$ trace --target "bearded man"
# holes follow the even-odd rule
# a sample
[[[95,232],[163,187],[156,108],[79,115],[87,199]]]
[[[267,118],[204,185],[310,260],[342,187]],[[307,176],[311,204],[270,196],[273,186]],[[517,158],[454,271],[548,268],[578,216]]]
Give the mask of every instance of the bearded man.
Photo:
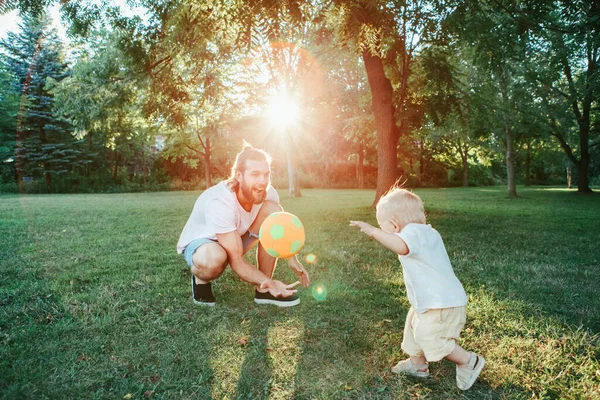
[[[274,212],[282,211],[277,192],[270,184],[270,174],[271,158],[266,152],[244,143],[244,148],[237,156],[229,179],[221,182],[203,192],[197,200],[177,244],[177,252],[184,255],[185,259],[191,270],[192,297],[195,304],[213,306],[217,303],[210,283],[223,273],[227,265],[243,280],[255,286],[255,302],[259,304],[272,304],[282,307],[293,306],[300,303],[294,288],[300,283],[306,287],[310,284],[309,274],[295,256],[287,258],[290,268],[298,275],[299,280],[291,284],[272,279],[277,259],[268,254],[259,243],[256,256],[258,268],[244,260],[244,254],[257,244],[260,226],[267,216]]]

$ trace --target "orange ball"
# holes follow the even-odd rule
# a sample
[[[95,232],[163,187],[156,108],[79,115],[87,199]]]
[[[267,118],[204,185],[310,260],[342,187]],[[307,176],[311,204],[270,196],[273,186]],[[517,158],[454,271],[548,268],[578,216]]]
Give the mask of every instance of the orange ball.
[[[298,217],[288,212],[276,212],[269,215],[263,222],[259,231],[259,239],[262,246],[271,256],[279,258],[288,258],[298,253],[303,247],[305,240],[305,233],[303,225]]]

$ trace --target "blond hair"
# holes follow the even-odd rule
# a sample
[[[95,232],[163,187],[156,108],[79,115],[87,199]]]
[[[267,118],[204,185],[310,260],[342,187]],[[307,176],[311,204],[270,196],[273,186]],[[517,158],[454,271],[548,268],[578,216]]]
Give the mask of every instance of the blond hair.
[[[376,207],[378,213],[383,212],[385,216],[393,221],[400,226],[403,227],[410,223],[416,223],[425,224],[426,221],[423,202],[419,196],[405,189],[394,187],[383,196],[379,200]]]
[[[232,167],[230,176],[227,181],[227,183],[234,193],[238,189],[239,183],[236,178],[236,173],[239,172],[243,174],[246,168],[246,161],[250,160],[267,162],[270,167],[272,158],[268,153],[263,150],[255,148],[244,140],[242,150],[237,155],[234,163]]]

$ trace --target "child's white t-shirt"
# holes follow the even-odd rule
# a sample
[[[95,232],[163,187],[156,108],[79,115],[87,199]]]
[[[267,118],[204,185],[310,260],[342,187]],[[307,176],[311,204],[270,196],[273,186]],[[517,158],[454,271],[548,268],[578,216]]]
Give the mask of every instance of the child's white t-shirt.
[[[190,216],[180,236],[177,246],[177,252],[182,253],[187,245],[195,239],[205,239],[217,240],[217,234],[222,234],[237,231],[240,236],[246,233],[256,218],[262,204],[254,205],[248,213],[240,204],[235,193],[231,190],[226,181],[222,181],[203,192],[196,201]],[[266,200],[270,200],[279,203],[279,197],[275,189],[270,184],[267,190]]]
[[[454,273],[441,236],[431,225],[411,223],[405,226],[397,235],[404,240],[410,252],[406,255],[398,255],[403,268],[403,273],[409,301],[412,306],[419,314],[431,309],[457,307],[467,305],[467,297],[462,285]]]

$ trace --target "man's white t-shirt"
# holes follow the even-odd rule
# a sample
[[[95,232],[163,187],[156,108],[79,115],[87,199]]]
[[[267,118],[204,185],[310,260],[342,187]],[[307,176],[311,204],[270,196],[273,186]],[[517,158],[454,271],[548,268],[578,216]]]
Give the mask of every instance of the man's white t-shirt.
[[[189,243],[197,239],[205,239],[217,240],[217,234],[222,234],[237,231],[240,236],[246,233],[256,218],[262,204],[254,205],[248,213],[240,204],[235,193],[231,190],[226,181],[222,181],[203,192],[196,201],[191,214],[180,236],[177,246],[177,252],[181,254]],[[266,200],[270,200],[279,203],[279,197],[275,189],[270,184],[267,190]]]
[[[412,223],[405,226],[397,235],[404,240],[410,252],[406,255],[398,255],[403,268],[403,274],[410,304],[419,314],[431,309],[457,307],[467,305],[467,296],[461,283],[455,275],[440,234],[429,225]]]

